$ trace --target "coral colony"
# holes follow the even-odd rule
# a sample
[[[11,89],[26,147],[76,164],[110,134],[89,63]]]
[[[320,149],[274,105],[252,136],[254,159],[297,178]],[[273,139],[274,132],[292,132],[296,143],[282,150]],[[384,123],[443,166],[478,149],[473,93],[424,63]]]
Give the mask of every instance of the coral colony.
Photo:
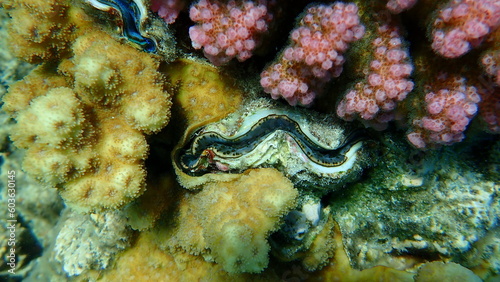
[[[324,5],[314,6],[308,9],[300,21],[298,27],[290,33],[291,42],[290,46],[285,47],[284,51],[276,63],[271,64],[261,75],[261,84],[265,92],[270,93],[272,98],[277,99],[281,96],[291,105],[310,105],[317,94],[332,77],[338,77],[342,71],[342,66],[345,60],[342,54],[348,49],[348,44],[361,38],[364,33],[364,28],[359,22],[357,5],[351,4],[338,3],[328,6]]]
[[[196,3],[190,8],[189,13],[190,19],[197,24],[189,28],[189,34],[194,48],[199,49],[203,47],[204,54],[213,64],[218,65],[226,63],[230,60],[235,57],[240,61],[245,61],[251,57],[255,48],[259,46],[261,42],[260,38],[264,32],[268,31],[268,23],[272,18],[272,14],[267,13],[266,3],[268,2],[264,0],[256,3],[249,1],[237,4],[235,1],[229,1],[227,4],[216,1],[212,2],[203,0]]]
[[[0,190],[7,189],[6,171],[15,171],[15,189],[11,189],[12,216],[16,221],[15,249],[0,248],[0,253],[10,268],[0,268],[0,279],[62,280],[215,281],[271,281],[309,279],[329,281],[476,281],[500,278],[500,4],[500,0],[357,0],[347,1],[217,0],[5,0],[0,6],[6,28],[0,28],[1,41],[0,112]],[[0,234],[0,242],[6,242],[12,234]],[[34,245],[44,250],[34,254]]]

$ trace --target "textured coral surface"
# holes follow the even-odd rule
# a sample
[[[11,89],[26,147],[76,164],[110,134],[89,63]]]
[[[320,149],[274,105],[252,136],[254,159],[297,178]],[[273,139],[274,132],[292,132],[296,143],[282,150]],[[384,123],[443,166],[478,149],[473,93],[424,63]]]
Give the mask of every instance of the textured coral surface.
[[[133,0],[129,1],[7,0],[0,3],[0,204],[3,208],[0,239],[1,281],[284,281],[444,281],[456,279],[496,281],[500,276],[500,84],[500,2],[496,0],[357,0],[319,2],[274,0]],[[9,245],[15,236],[15,250]]]
[[[386,127],[386,123],[394,119],[395,111],[398,102],[404,100],[408,94],[413,88],[414,84],[408,78],[411,73],[413,68],[410,62],[408,50],[404,45],[403,39],[401,35],[400,25],[396,20],[386,14],[387,19],[381,22],[374,27],[373,34],[369,47],[372,52],[368,56],[371,58],[366,63],[370,65],[364,67],[370,70],[364,71],[365,77],[363,80],[355,84],[354,89],[350,90],[339,103],[337,107],[337,115],[346,120],[352,120],[356,117],[364,121],[369,121],[372,126],[382,128]]]
[[[432,48],[437,52],[446,57],[452,58],[461,56],[467,52],[473,47],[479,45],[485,36],[500,25],[500,3],[497,1],[481,0],[456,0],[450,2],[439,10],[439,13],[433,24],[432,39]]]
[[[72,56],[61,60],[56,70],[53,65],[41,65],[24,79],[12,85],[3,99],[4,103],[3,110],[12,115],[17,122],[12,131],[11,138],[17,147],[28,149],[22,167],[45,185],[59,188],[68,205],[84,210],[93,210],[119,207],[135,198],[144,191],[145,172],[142,164],[147,155],[148,147],[144,135],[160,130],[169,120],[170,97],[160,80],[162,76],[156,72],[159,63],[153,58],[115,40],[109,35],[97,29],[92,32],[88,31],[72,43],[71,50]],[[74,13],[83,13],[75,7]],[[82,24],[81,30],[90,28]],[[143,83],[149,87],[139,87]],[[16,11],[22,8],[12,8]]]
[[[272,14],[268,13],[266,0],[261,0],[255,4],[253,1],[231,1],[227,4],[217,1],[201,0],[191,6],[189,13],[191,19],[198,24],[190,28],[189,33],[194,48],[199,49],[203,47],[204,54],[213,64],[218,65],[226,63],[230,60],[235,57],[240,61],[244,61],[250,58],[253,52],[260,44],[260,38],[268,29],[267,22],[272,18]]]
[[[320,5],[309,8],[301,19],[297,28],[290,33],[291,44],[286,48],[278,61],[267,68],[261,75],[261,84],[265,92],[270,93],[273,99],[283,98],[291,105],[309,105],[320,92],[326,81],[333,77],[339,76],[342,71],[342,66],[345,60],[342,54],[347,50],[349,43],[360,39],[364,33],[364,26],[360,25],[356,5],[352,4],[337,3],[330,5]]]
[[[211,183],[204,186],[203,190],[195,195],[186,194],[180,204],[179,225],[166,243],[171,251],[181,248],[188,252],[197,254],[201,253],[211,257],[229,273],[237,273],[246,272],[257,273],[266,268],[269,260],[268,255],[270,247],[266,239],[270,233],[279,227],[279,219],[293,207],[298,193],[293,187],[291,182],[274,169],[261,169],[259,170],[250,170],[236,179],[228,182]],[[228,209],[217,209],[221,205]],[[193,224],[183,224],[189,221]],[[195,230],[191,225],[196,225]]]

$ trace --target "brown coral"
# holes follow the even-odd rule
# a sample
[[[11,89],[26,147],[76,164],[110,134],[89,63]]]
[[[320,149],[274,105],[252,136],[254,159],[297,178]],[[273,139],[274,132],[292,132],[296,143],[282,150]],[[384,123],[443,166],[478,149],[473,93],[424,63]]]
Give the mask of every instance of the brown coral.
[[[71,206],[85,210],[119,207],[140,195],[144,189],[145,172],[143,162],[147,155],[148,147],[144,134],[150,134],[163,128],[169,120],[170,96],[163,88],[162,77],[157,71],[159,63],[147,54],[142,53],[127,45],[120,44],[109,35],[99,30],[95,30],[77,38],[72,48],[73,57],[62,61],[57,71],[47,66],[39,67],[26,78],[11,86],[8,94],[4,98],[4,109],[16,119],[17,123],[12,132],[12,138],[16,146],[28,149],[23,166],[27,172],[49,186],[59,187],[63,197]]]
[[[269,234],[280,227],[280,218],[293,208],[298,192],[293,186],[291,182],[275,169],[263,168],[264,169],[249,170],[234,180],[225,182],[211,183],[205,185],[202,191],[195,194],[187,193],[180,204],[180,210],[178,219],[179,225],[173,230],[168,231],[165,238],[172,237],[166,241],[169,251],[174,251],[180,248],[192,254],[205,254],[206,258],[210,257],[227,271],[231,273],[252,272],[261,272],[268,264],[270,247],[267,241]]]
[[[167,66],[165,71],[169,78],[176,87],[178,91],[174,101],[182,116],[188,126],[200,126],[210,122],[216,121],[235,111],[241,103],[243,98],[243,92],[236,86],[236,82],[231,77],[226,75],[216,68],[211,65],[201,62],[189,59],[182,59]]]
[[[12,0],[8,0],[3,2],[3,7],[9,10],[9,14],[14,19],[8,24],[12,45],[12,49],[17,56],[31,63],[38,63],[63,57],[64,55],[68,54],[70,45],[76,36],[76,26],[71,20],[68,1],[62,0],[52,0],[46,1],[30,0],[26,1]]]

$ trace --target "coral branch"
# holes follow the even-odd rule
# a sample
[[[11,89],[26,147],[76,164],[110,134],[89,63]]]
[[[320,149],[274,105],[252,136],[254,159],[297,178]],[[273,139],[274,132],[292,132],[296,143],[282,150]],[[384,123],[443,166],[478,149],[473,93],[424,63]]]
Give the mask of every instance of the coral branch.
[[[476,87],[467,85],[465,78],[457,76],[450,76],[443,72],[435,83],[427,86],[432,90],[425,95],[426,115],[413,121],[414,130],[407,135],[409,141],[417,148],[426,148],[428,144],[434,146],[438,144],[443,145],[449,145],[453,143],[462,141],[464,137],[463,133],[470,121],[475,115],[478,109],[477,105],[481,100]]]
[[[354,88],[350,90],[340,102],[337,108],[337,114],[342,118],[348,120],[352,120],[356,117],[366,121],[370,121],[372,125],[380,129],[385,128],[387,122],[393,119],[393,112],[398,102],[402,101],[413,88],[413,82],[408,79],[411,73],[413,68],[409,61],[409,55],[407,50],[403,45],[398,26],[393,22],[388,22],[380,25],[375,32],[376,36],[367,49],[371,52],[370,57],[372,58],[369,62],[369,70],[363,81],[357,83]]]
[[[272,15],[268,13],[266,0],[252,1],[230,1],[226,4],[215,0],[201,0],[190,8],[190,17],[197,25],[190,27],[189,32],[193,47],[197,49],[203,48],[204,55],[215,65],[221,65],[226,63],[235,57],[241,62],[246,60],[251,57],[253,52],[261,43],[261,35],[267,31],[269,22],[272,18]]]
[[[364,34],[364,26],[359,23],[358,10],[356,4],[347,4],[339,2],[329,5],[317,5],[309,8],[299,22],[298,27],[291,32],[289,46],[285,48],[278,60],[261,73],[261,83],[265,92],[270,93],[273,99],[283,98],[291,105],[310,105],[325,83],[333,77],[338,77],[342,71],[342,66],[345,60],[342,54],[347,50],[349,43],[360,39]]]
[[[155,12],[157,12],[160,17],[163,18],[166,23],[169,24],[174,23],[177,18],[180,12],[184,7],[186,3],[182,0],[152,0],[151,3],[151,9]]]
[[[500,25],[500,2],[493,0],[451,0],[445,7],[440,10],[438,15],[433,24],[432,37],[432,48],[438,53],[447,58],[453,58],[461,56],[480,44],[486,36]]]

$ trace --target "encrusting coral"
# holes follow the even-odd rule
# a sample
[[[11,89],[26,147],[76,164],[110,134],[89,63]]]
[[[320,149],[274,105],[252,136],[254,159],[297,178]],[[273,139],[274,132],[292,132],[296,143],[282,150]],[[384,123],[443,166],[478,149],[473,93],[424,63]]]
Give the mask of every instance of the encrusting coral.
[[[142,166],[148,152],[148,145],[144,135],[159,131],[167,124],[170,114],[170,96],[164,89],[163,77],[157,72],[159,61],[147,54],[138,51],[133,47],[119,43],[112,37],[95,26],[85,26],[85,14],[77,7],[67,7],[80,24],[81,34],[73,43],[67,56],[61,60],[59,65],[47,64],[40,66],[24,79],[12,85],[5,96],[3,109],[17,120],[17,124],[13,128],[11,137],[17,147],[28,149],[23,164],[24,170],[48,186],[59,188],[62,196],[70,206],[86,211],[121,207],[144,192],[146,172]]]
[[[304,265],[305,267],[292,263],[286,265],[275,261],[271,261],[269,267],[258,274],[239,273],[235,274],[223,271],[222,266],[202,259],[199,255],[178,250],[175,254],[163,251],[157,247],[157,241],[166,242],[170,237],[165,237],[164,233],[157,233],[152,231],[142,232],[133,246],[127,250],[117,259],[115,268],[102,274],[102,279],[111,281],[128,280],[154,280],[187,281],[198,279],[203,277],[210,281],[315,281],[323,280],[330,281],[412,281],[413,274],[387,267],[379,266],[360,271],[353,268],[349,265],[349,260],[342,247],[342,236],[338,227],[331,221],[316,241],[312,251],[305,254]],[[324,256],[328,248],[328,257],[334,256],[326,261],[327,265],[320,271],[310,272],[309,267],[314,268],[320,260],[324,263]],[[144,263],[145,253],[148,258],[148,263]],[[195,230],[191,233],[199,232]],[[327,246],[322,244],[326,242]]]
[[[131,233],[126,224],[126,219],[119,211],[110,211],[103,213],[81,214],[67,210],[61,218],[65,218],[63,225],[56,239],[56,243],[54,249],[55,260],[62,265],[63,270],[70,276],[76,276],[91,269],[104,269],[111,263],[112,259],[116,253],[128,247],[130,243],[129,238]]]
[[[203,254],[206,260],[218,262],[227,272],[233,273],[250,272],[261,272],[268,264],[270,247],[267,240],[268,235],[279,228],[281,217],[294,207],[298,191],[294,189],[292,183],[275,169],[264,168],[255,170],[249,170],[235,179],[227,182],[210,183],[204,186],[201,192],[194,194],[186,194],[181,201],[177,221],[178,226],[170,230],[173,234],[165,237],[171,237],[164,242],[172,252],[179,247],[190,254]],[[226,207],[225,209],[217,208],[221,206]]]
[[[230,113],[234,112],[240,105],[243,99],[243,92],[237,85],[233,78],[211,65],[198,60],[188,59],[181,59],[168,65],[164,70],[169,79],[177,90],[174,100],[175,106],[182,118],[182,122],[188,127],[197,127],[221,119]]]
[[[77,27],[70,14],[70,9],[66,0],[55,0],[43,1],[31,0],[27,1],[7,0],[1,4],[8,10],[11,17],[15,19],[9,22],[8,27],[13,50],[16,56],[20,57],[31,63],[39,63],[59,58],[68,54],[70,45],[76,36],[75,29]]]

